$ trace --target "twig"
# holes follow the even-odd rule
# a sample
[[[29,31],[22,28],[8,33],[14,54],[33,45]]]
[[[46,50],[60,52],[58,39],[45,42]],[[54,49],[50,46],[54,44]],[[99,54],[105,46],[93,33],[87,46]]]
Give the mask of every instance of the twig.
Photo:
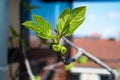
[[[64,37],[62,38],[70,45],[78,51],[78,53],[72,57],[76,60],[83,54],[93,61],[94,62],[98,64],[102,67],[106,69],[108,71],[109,71],[112,76],[112,78],[113,80],[117,80],[117,77],[115,73],[112,69],[113,68],[111,68],[104,63],[100,60],[89,53],[83,49],[78,47],[74,44]]]
[[[23,41],[22,43],[22,51],[23,55],[25,58],[24,62],[29,76],[31,79],[31,80],[35,80],[34,76],[31,69],[30,64],[27,57],[25,50],[25,47]]]
[[[54,68],[59,66],[63,64],[62,62],[57,62],[59,63],[52,64],[44,67],[44,70],[49,70],[54,69]]]
[[[55,67],[52,67],[42,79],[43,80],[52,80],[52,77],[55,72],[54,68],[55,70],[57,67],[58,66],[53,66]],[[59,62],[58,61],[56,58],[57,58],[56,56],[53,63],[55,64]]]

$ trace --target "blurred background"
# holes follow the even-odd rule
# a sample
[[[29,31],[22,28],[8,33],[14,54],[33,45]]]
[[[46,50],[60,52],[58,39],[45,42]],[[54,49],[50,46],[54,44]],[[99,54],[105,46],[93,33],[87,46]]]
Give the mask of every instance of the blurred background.
[[[69,7],[71,10],[77,7],[82,6],[87,6],[86,16],[86,20],[84,22],[74,33],[69,39],[70,40],[75,44],[91,53],[93,55],[100,59],[106,64],[112,68],[120,72],[120,7],[119,9],[120,1],[118,0],[0,0],[0,54],[0,79],[3,80],[30,80],[24,62],[25,59],[24,52],[25,51],[28,58],[29,59],[33,74],[37,77],[36,80],[111,80],[111,76],[109,72],[98,65],[89,60],[84,64],[80,64],[76,62],[74,66],[70,71],[66,71],[65,69],[65,65],[58,66],[51,70],[49,69],[45,70],[45,66],[56,63],[56,54],[48,48],[50,41],[39,38],[37,36],[34,32],[27,29],[23,26],[21,25],[24,21],[28,20],[32,20],[31,15],[33,14],[37,14],[41,16],[47,21],[51,24],[53,30],[54,30],[56,26],[56,22],[60,14],[65,8]],[[67,47],[68,50],[66,54],[67,57],[72,57],[77,52],[67,44],[63,44]]]

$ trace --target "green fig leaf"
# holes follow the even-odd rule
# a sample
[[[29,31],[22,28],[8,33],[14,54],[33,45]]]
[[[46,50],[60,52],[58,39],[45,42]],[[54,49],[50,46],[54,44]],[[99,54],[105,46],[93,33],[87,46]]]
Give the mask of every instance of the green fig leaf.
[[[52,31],[51,25],[40,16],[35,14],[32,15],[33,20],[35,23],[40,29],[40,30],[46,34],[50,34],[49,35],[53,32]]]
[[[23,23],[21,24],[23,25],[27,28],[34,31],[35,32],[39,32],[37,33],[41,32],[39,27],[38,29],[37,26],[31,21],[26,21]]]
[[[86,7],[87,6],[80,6],[82,7],[78,7],[72,10],[71,16],[70,25],[69,31],[67,35],[69,36],[72,35],[73,32],[83,23],[85,19]]]
[[[56,35],[49,34],[51,35],[41,32],[37,34],[38,36],[44,39],[52,39],[56,38]]]
[[[42,18],[41,16],[34,14],[32,16],[33,21],[25,21],[23,24],[25,27],[31,30],[32,30],[37,33],[38,36],[44,39],[54,39],[56,36],[52,34],[52,29],[49,23]]]
[[[66,8],[60,15],[58,19],[56,27],[57,29],[57,31],[60,36],[66,33],[64,32],[69,29],[68,25],[70,20],[70,9],[68,8]]]

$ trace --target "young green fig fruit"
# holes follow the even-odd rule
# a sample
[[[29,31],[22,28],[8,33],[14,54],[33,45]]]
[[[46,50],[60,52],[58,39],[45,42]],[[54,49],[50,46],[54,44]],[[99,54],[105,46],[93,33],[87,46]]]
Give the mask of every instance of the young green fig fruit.
[[[82,64],[86,64],[88,62],[88,58],[85,56],[80,56],[82,57],[78,58],[78,62]]]
[[[73,62],[67,65],[65,65],[65,69],[66,71],[70,71],[72,67],[73,68],[75,65],[75,63]]]
[[[33,76],[35,77],[35,80],[42,80],[40,76],[38,75]]]
[[[60,52],[61,50],[61,45],[59,44],[53,43],[55,44],[51,44],[51,49],[56,52]]]
[[[61,53],[60,51],[61,55],[64,55],[67,51],[66,47],[62,46],[61,49]]]

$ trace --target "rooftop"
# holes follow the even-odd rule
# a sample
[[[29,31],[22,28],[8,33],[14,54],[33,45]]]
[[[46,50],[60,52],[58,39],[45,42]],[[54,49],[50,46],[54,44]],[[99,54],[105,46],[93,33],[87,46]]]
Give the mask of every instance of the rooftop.
[[[81,48],[82,48],[90,53],[94,56],[98,58],[108,65],[109,66],[113,68],[117,68],[120,67],[120,41],[110,40],[112,39],[108,40],[102,39],[97,39],[83,38],[73,38],[73,43],[80,47]],[[80,66],[98,67],[96,64],[91,61],[90,61],[86,64]],[[76,52],[73,48],[72,50],[72,54],[73,56]],[[77,66],[79,66],[78,64]]]

